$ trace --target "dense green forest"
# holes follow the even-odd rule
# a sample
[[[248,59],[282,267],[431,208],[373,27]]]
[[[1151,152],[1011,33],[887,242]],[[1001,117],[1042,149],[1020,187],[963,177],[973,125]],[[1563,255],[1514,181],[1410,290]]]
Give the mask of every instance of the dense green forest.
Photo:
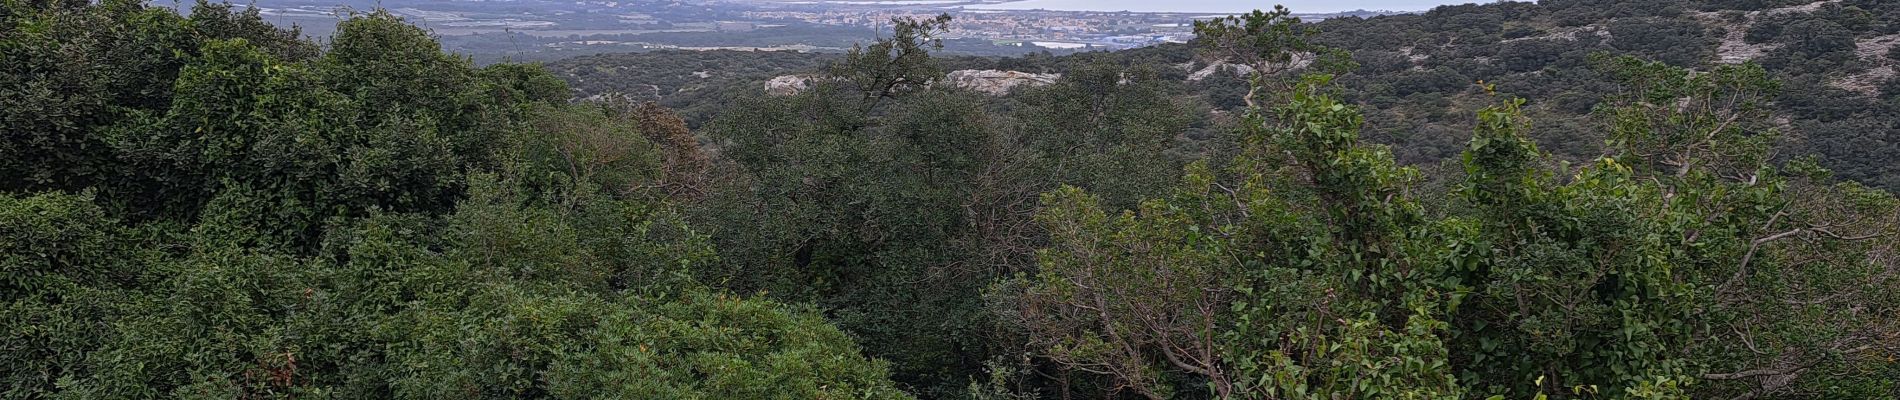
[[[783,56],[783,64],[723,66],[735,53],[587,57],[550,66],[475,63],[381,10],[351,16],[320,46],[229,5],[200,3],[185,15],[132,0],[0,0],[0,398],[38,398],[1431,399],[1879,399],[1900,396],[1900,202],[1894,197],[1890,87],[1856,88],[1856,78],[1900,63],[1859,51],[1900,31],[1900,7],[1877,1],[1794,2],[1776,1],[1564,1],[1441,8],[1422,15],[1302,23],[1282,9],[1199,22],[1194,44],[1124,52],[997,59],[933,57],[949,18],[896,20],[884,37],[837,56]],[[943,83],[953,67],[1063,72],[1058,82],[994,96]],[[1724,63],[1715,24],[1682,26],[1683,17],[1748,25],[1743,40],[1767,51],[1751,62]],[[669,78],[665,91],[703,93],[646,103],[611,94],[613,81]],[[769,97],[755,84],[779,66],[815,73],[810,88]],[[1215,62],[1258,72],[1185,79]],[[712,73],[710,85],[678,78],[683,71]],[[1366,50],[1400,44],[1411,54]]]

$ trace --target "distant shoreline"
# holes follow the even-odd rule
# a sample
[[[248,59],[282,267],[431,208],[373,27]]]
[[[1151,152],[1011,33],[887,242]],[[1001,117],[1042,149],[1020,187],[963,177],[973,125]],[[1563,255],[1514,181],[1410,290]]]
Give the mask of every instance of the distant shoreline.
[[[1143,1],[1138,4],[1118,4],[1118,2],[1064,0],[1012,0],[960,6],[963,10],[988,11],[1044,11],[1067,12],[1119,12],[1153,14],[1209,14],[1232,15],[1270,8],[1272,3],[1241,5],[1239,9],[1161,9],[1161,7],[1182,7],[1178,4],[1166,5]],[[1320,10],[1288,6],[1291,10],[1298,14],[1336,14],[1365,12],[1385,14],[1422,13],[1437,5],[1425,9],[1413,10],[1392,10],[1388,9],[1372,10],[1362,8],[1346,10]]]

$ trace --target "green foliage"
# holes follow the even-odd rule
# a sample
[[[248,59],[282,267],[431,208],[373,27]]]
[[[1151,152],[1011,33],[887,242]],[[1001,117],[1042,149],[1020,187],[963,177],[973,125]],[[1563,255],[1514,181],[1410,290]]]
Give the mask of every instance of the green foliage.
[[[1525,138],[1516,101],[1480,115],[1480,131],[1465,159],[1470,182],[1464,195],[1484,217],[1490,258],[1465,277],[1476,293],[1459,317],[1475,331],[1461,340],[1460,347],[1476,351],[1473,383],[1522,382],[1536,376],[1543,391],[1593,384],[1631,398],[1679,398],[1691,393],[1733,393],[1726,382],[1737,379],[1726,364],[1747,359],[1721,343],[1742,343],[1760,357],[1779,352],[1753,344],[1781,328],[1829,338],[1836,351],[1852,348],[1853,334],[1867,328],[1834,306],[1795,300],[1770,290],[1745,293],[1737,287],[1754,269],[1779,262],[1759,258],[1776,239],[1770,231],[1783,224],[1813,224],[1824,229],[1881,229],[1817,216],[1799,217],[1794,203],[1835,204],[1812,189],[1800,189],[1764,163],[1774,136],[1765,129],[1767,116],[1757,111],[1763,95],[1774,87],[1758,67],[1742,66],[1699,73],[1623,58],[1605,65],[1626,84],[1625,97],[1602,110],[1618,153],[1582,168],[1566,180],[1554,179],[1547,166],[1524,162],[1540,154]],[[1826,281],[1855,273],[1861,261],[1810,259],[1828,276],[1779,274],[1774,285],[1834,286]],[[1804,304],[1808,318],[1843,318],[1822,322],[1814,320],[1762,331],[1734,327],[1755,324],[1792,303]],[[1792,390],[1787,380],[1742,391],[1759,394]],[[1894,210],[1864,209],[1858,218],[1885,221]],[[1852,250],[1850,259],[1883,260],[1878,250]],[[1823,234],[1819,241],[1849,246],[1852,236]],[[1800,371],[1769,369],[1753,371],[1798,380]],[[1792,353],[1779,353],[1771,363],[1788,363]],[[1518,363],[1516,377],[1501,373]],[[1500,327],[1512,327],[1522,333],[1504,334]],[[1806,330],[1825,326],[1835,334]],[[1725,334],[1708,328],[1730,326]],[[1782,251],[1802,252],[1797,245]]]
[[[934,36],[947,29],[951,17],[947,13],[928,19],[894,18],[892,36],[877,41],[868,46],[856,46],[840,61],[833,66],[831,73],[854,91],[861,94],[870,103],[865,106],[868,110],[880,101],[900,94],[905,91],[922,87],[943,76],[945,72],[930,61],[930,50],[942,48],[942,42]]]
[[[1124,205],[1163,185],[1185,157],[1178,138],[1203,121],[1201,105],[1178,97],[1178,87],[1167,83],[1157,69],[1128,70],[1105,64],[1066,75],[1053,86],[1018,90],[1000,110],[977,94],[927,82],[940,81],[942,68],[928,56],[931,37],[944,20],[900,20],[893,36],[845,56],[809,90],[790,96],[742,99],[705,128],[730,168],[696,209],[695,223],[709,231],[728,262],[697,272],[701,279],[744,292],[763,291],[781,299],[814,302],[877,356],[892,361],[899,380],[915,387],[920,395],[942,397],[960,393],[993,355],[1008,354],[1017,343],[990,332],[992,312],[980,294],[994,279],[1036,267],[1030,249],[1043,238],[1030,219],[1038,193],[1067,183],[1111,193]]]
[[[0,2],[0,365],[0,398],[1055,398],[1082,397],[1370,399],[1537,398],[1877,398],[1893,394],[1900,314],[1900,200],[1880,189],[1884,142],[1886,100],[1824,73],[1871,74],[1889,61],[1853,52],[1900,17],[1886,2],[1848,0],[1801,12],[1698,14],[1690,11],[1799,5],[1780,1],[1547,2],[1452,6],[1417,15],[1301,23],[1283,8],[1198,24],[1203,60],[1178,46],[1064,58],[932,59],[949,18],[897,20],[891,36],[855,49],[793,96],[762,96],[733,79],[683,115],[624,95],[576,101],[565,83],[536,65],[475,65],[385,10],[351,15],[327,49],[264,23],[255,9],[202,2],[185,16],[127,1]],[[992,97],[941,83],[949,66],[1064,72],[1056,83]],[[1718,24],[1757,24],[1756,41],[1777,47],[1758,63],[1707,65]],[[1457,164],[1415,165],[1456,154]]]
[[[123,266],[95,263],[94,260],[109,259],[122,254],[112,244],[119,233],[98,222],[107,219],[106,215],[92,203],[92,195],[43,194],[27,198],[7,198],[3,208],[5,218],[0,235],[11,238],[2,245],[6,282],[0,289],[9,298],[29,298],[41,293],[55,292],[75,286],[115,284],[126,280],[133,271]]]
[[[602,317],[602,327],[588,336],[589,352],[563,354],[549,370],[551,393],[562,398],[616,398],[620,397],[804,399],[809,398],[909,398],[885,380],[885,365],[837,355],[855,353],[858,346],[812,311],[787,311],[773,303],[697,293],[680,298],[625,308]]]
[[[1247,14],[1194,22],[1198,52],[1205,58],[1247,66],[1255,72],[1248,77],[1253,81],[1244,99],[1249,108],[1261,107],[1256,98],[1266,85],[1264,80],[1280,77],[1290,71],[1300,69],[1301,60],[1312,65],[1317,70],[1336,73],[1356,69],[1350,54],[1327,47],[1314,41],[1315,31],[1284,7],[1276,5],[1270,13],[1257,10]]]
[[[1361,115],[1324,90],[1332,77],[1317,74],[1301,82],[1271,119],[1253,107],[1242,121],[1242,152],[1233,167],[1239,182],[1224,184],[1202,164],[1192,168],[1177,195],[1144,203],[1140,212],[1109,219],[1090,198],[1072,189],[1052,195],[1042,217],[1056,247],[1044,251],[1038,279],[1021,294],[1021,320],[1044,355],[1066,367],[1113,376],[1118,385],[1152,398],[1171,397],[1176,392],[1161,378],[1174,369],[1204,379],[1217,397],[1396,396],[1431,398],[1459,396],[1439,337],[1432,284],[1415,280],[1431,272],[1410,265],[1434,265],[1409,252],[1433,247],[1419,229],[1419,208],[1398,194],[1401,187],[1417,180],[1418,171],[1396,166],[1388,151],[1358,143]],[[1288,62],[1292,52],[1310,49],[1272,43],[1291,39],[1285,26],[1273,30],[1275,17],[1257,12],[1247,25],[1205,24],[1198,28],[1215,33],[1208,45],[1231,57],[1251,55],[1265,63]],[[1414,315],[1404,329],[1383,327],[1379,312],[1410,308]],[[1301,318],[1296,315],[1364,315],[1366,319]],[[1388,308],[1380,299],[1406,299],[1406,308]],[[1268,83],[1262,78],[1254,79],[1255,92]]]
[[[1300,57],[1325,56],[1331,50],[1311,41],[1316,32],[1296,17],[1291,17],[1291,11],[1282,6],[1276,6],[1271,12],[1256,10],[1250,13],[1222,18],[1195,21],[1194,29],[1202,43],[1197,47],[1212,58],[1228,60],[1244,65],[1255,66],[1257,70],[1271,71],[1277,66],[1284,68]]]
[[[1145,195],[1165,190],[1190,154],[1181,154],[1179,135],[1200,123],[1206,106],[1178,97],[1179,88],[1166,82],[1154,68],[1142,67],[1129,68],[1103,63],[1094,63],[1073,69],[1054,85],[1026,90],[1018,99],[1024,104],[1015,114],[1021,130],[1016,136],[1049,176],[1036,179],[1078,186],[1104,197],[1108,203],[1118,208],[1132,207]]]
[[[1145,202],[1140,211],[1108,215],[1096,199],[1077,188],[1067,187],[1044,195],[1044,209],[1037,217],[1050,232],[1053,246],[1038,253],[1040,271],[1019,296],[1023,324],[1031,332],[1031,345],[1066,367],[1115,376],[1119,385],[1151,398],[1173,397],[1177,390],[1166,385],[1163,370],[1178,368],[1208,375],[1222,396],[1233,390],[1218,359],[1209,359],[1216,350],[1216,313],[1233,300],[1227,286],[1238,279],[1238,269],[1227,265],[1218,232],[1202,232],[1190,212],[1160,201]]]
[[[326,51],[228,5],[200,4],[188,18],[131,2],[80,3],[6,2],[4,45],[9,96],[47,108],[6,109],[8,161],[0,208],[0,361],[5,398],[521,398],[525,397],[812,398],[909,398],[889,380],[885,362],[864,358],[857,344],[810,308],[734,296],[698,284],[691,276],[718,259],[708,237],[689,227],[669,196],[705,163],[677,118],[658,108],[566,104],[566,85],[534,66],[473,67],[464,59],[443,53],[427,33],[381,10],[347,19]],[[46,189],[86,189],[79,196]]]
[[[1445,329],[1430,276],[1431,255],[1411,252],[1438,251],[1433,237],[1420,234],[1416,208],[1389,188],[1412,179],[1416,172],[1392,166],[1388,153],[1356,144],[1358,115],[1323,93],[1324,76],[1309,79],[1279,111],[1279,126],[1271,129],[1259,118],[1250,119],[1248,149],[1234,164],[1240,180],[1231,186],[1201,163],[1194,166],[1174,195],[1144,202],[1139,213],[1106,214],[1092,198],[1072,188],[1050,194],[1040,218],[1051,231],[1053,246],[1039,254],[1044,262],[1037,278],[1021,294],[1021,320],[1047,357],[1068,367],[1114,376],[1123,387],[1156,399],[1177,394],[1161,377],[1178,370],[1204,379],[1217,397],[1354,397],[1455,398],[1459,395],[1439,333]],[[1385,326],[1384,311],[1407,315],[1400,326]]]
[[[1033,351],[1063,367],[1110,376],[1117,386],[1151,398],[1181,396],[1180,375],[1205,383],[1214,398],[1459,398],[1468,393],[1507,393],[1499,397],[1670,398],[1795,394],[1819,397],[1892,385],[1865,372],[1819,377],[1814,369],[1876,371],[1893,342],[1888,324],[1890,281],[1872,271],[1893,268],[1885,246],[1868,241],[1895,233],[1890,193],[1849,201],[1860,189],[1783,176],[1767,154],[1776,146],[1765,97],[1779,88],[1762,68],[1750,64],[1693,72],[1663,63],[1604,57],[1597,63],[1622,89],[1598,111],[1614,154],[1577,168],[1551,159],[1532,139],[1522,100],[1512,99],[1482,110],[1464,156],[1462,184],[1445,199],[1417,199],[1420,171],[1398,166],[1384,148],[1359,143],[1363,116],[1326,90],[1330,76],[1311,76],[1293,90],[1271,118],[1253,108],[1242,124],[1243,150],[1226,175],[1190,167],[1182,189],[1117,217],[1076,188],[1053,192],[1040,218],[1053,234],[1037,277],[997,288],[1018,298],[1017,323],[1027,329]],[[1209,332],[1221,332],[1218,347],[1201,347]],[[1865,311],[1835,300],[1858,298]],[[1857,289],[1842,285],[1854,281],[1874,283]]]
[[[0,146],[0,175],[7,176],[0,185],[8,190],[74,190],[116,182],[112,173],[122,167],[103,139],[114,126],[144,113],[169,109],[182,66],[201,55],[200,49],[212,41],[244,40],[277,57],[300,60],[314,56],[316,45],[301,41],[296,31],[281,31],[264,22],[254,8],[238,14],[227,5],[199,2],[192,17],[182,17],[166,9],[146,7],[141,1],[114,1],[91,4],[63,2],[10,1],[5,3],[4,38],[0,38],[0,58],[6,65],[0,120],[4,120],[5,144]]]
[[[0,345],[7,349],[0,361],[0,373],[7,388],[0,396],[12,398],[29,397],[55,389],[56,380],[76,378],[87,371],[74,367],[84,362],[89,351],[108,338],[88,333],[99,329],[104,316],[117,315],[115,291],[139,286],[146,274],[137,267],[133,236],[117,229],[90,196],[49,193],[30,197],[0,196],[0,270],[5,276],[0,282],[0,298],[4,298],[5,323],[0,323]]]
[[[827,84],[793,97],[750,100],[716,119],[707,129],[735,170],[696,209],[696,224],[711,231],[727,263],[695,272],[704,280],[745,292],[766,292],[786,300],[816,302],[878,356],[896,361],[900,378],[934,387],[961,387],[960,376],[986,356],[970,349],[980,327],[977,292],[995,272],[974,264],[959,264],[975,242],[962,201],[969,199],[991,145],[987,121],[971,95],[869,98]],[[874,113],[864,111],[877,102],[887,103]]]
[[[1646,62],[1629,57],[1603,58],[1598,62],[1626,85],[1626,97],[1612,99],[1604,110],[1611,147],[1623,150],[1626,156],[1654,161],[1657,169],[1667,169],[1680,176],[1694,170],[1703,170],[1723,174],[1747,173],[1763,163],[1777,136],[1769,125],[1765,94],[1778,91],[1778,85],[1757,65],[1722,66],[1705,73],[1695,73],[1656,62]]]

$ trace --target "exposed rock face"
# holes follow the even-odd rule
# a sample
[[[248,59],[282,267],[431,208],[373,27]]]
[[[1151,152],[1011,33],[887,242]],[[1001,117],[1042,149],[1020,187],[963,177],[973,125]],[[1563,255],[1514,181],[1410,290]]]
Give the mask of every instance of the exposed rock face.
[[[1900,43],[1900,34],[1893,34],[1857,40],[1856,44],[1857,50],[1857,55],[1864,60],[1876,60],[1889,57],[1889,54],[1895,45]]]
[[[1750,44],[1744,40],[1747,30],[1762,17],[1776,15],[1794,13],[1811,13],[1828,4],[1841,2],[1839,0],[1824,0],[1806,4],[1759,11],[1746,12],[1744,20],[1738,23],[1727,21],[1719,12],[1702,12],[1694,15],[1712,25],[1724,27],[1727,31],[1717,50],[1717,62],[1728,64],[1739,64],[1759,58],[1780,47],[1780,44],[1770,43]]]
[[[809,89],[819,77],[812,75],[787,75],[774,78],[765,83],[765,90],[768,95],[773,96],[788,96],[795,95]]]
[[[1834,87],[1860,93],[1864,95],[1873,96],[1881,94],[1880,85],[1895,76],[1897,72],[1895,66],[1877,66],[1860,73],[1845,76],[1828,83]]]
[[[1765,16],[1799,13],[1814,13],[1829,4],[1840,3],[1842,0],[1821,0],[1801,5],[1747,12],[1738,20],[1731,20],[1717,12],[1701,12],[1694,15],[1706,23],[1726,29],[1726,33],[1717,49],[1717,62],[1727,64],[1738,64],[1757,59],[1783,46],[1779,43],[1746,43],[1746,32]],[[1856,51],[1858,58],[1871,65],[1864,70],[1832,79],[1827,85],[1840,89],[1870,96],[1881,95],[1880,85],[1896,76],[1900,76],[1900,66],[1896,66],[1888,57],[1888,53],[1900,42],[1900,34],[1886,35],[1856,40]]]
[[[1824,0],[1807,4],[1785,7],[1775,9],[1765,10],[1766,14],[1771,15],[1790,13],[1811,13],[1819,10],[1824,5],[1842,2],[1839,0]]]
[[[1424,61],[1428,60],[1432,57],[1427,54],[1416,54],[1416,46],[1407,46],[1399,49],[1399,52],[1411,62],[1415,64],[1422,64]]]
[[[1259,73],[1276,74],[1308,68],[1319,58],[1317,54],[1308,52],[1292,53],[1290,59],[1284,62],[1268,63],[1259,66],[1233,62],[1228,59],[1213,60],[1204,67],[1189,74],[1187,81],[1201,81],[1218,74],[1229,73],[1236,77],[1245,78]],[[1408,57],[1412,57],[1415,63],[1425,58],[1421,56],[1414,56],[1411,47],[1399,49],[1401,53]],[[1191,69],[1193,64],[1186,65]],[[1265,72],[1259,69],[1266,68]]]
[[[621,101],[631,103],[637,103],[647,101],[658,101],[663,97],[661,90],[657,85],[649,85],[634,85],[637,87],[644,87],[644,90],[639,90],[632,92],[616,92],[595,94],[584,97],[577,97],[578,100],[588,102],[602,102]]]
[[[1223,61],[1216,61],[1199,70],[1194,72],[1187,77],[1188,81],[1201,81],[1223,71],[1231,71],[1232,74],[1239,77],[1244,77],[1252,74],[1256,71],[1250,66],[1242,64],[1230,64]]]
[[[1612,35],[1605,27],[1593,24],[1585,26],[1562,29],[1545,35],[1506,39],[1498,43],[1509,43],[1522,41],[1539,40],[1554,40],[1575,41],[1579,40],[1580,34],[1586,34],[1609,39]]]
[[[1026,86],[1031,87],[1043,86],[1053,84],[1061,78],[1062,74],[1040,74],[1011,71],[989,70],[960,70],[947,73],[946,80],[954,86],[996,96],[1007,95],[1013,88]]]
[[[1709,24],[1725,28],[1726,32],[1718,46],[1717,53],[1717,62],[1725,64],[1739,64],[1758,58],[1779,47],[1778,44],[1765,43],[1753,44],[1748,43],[1744,40],[1746,32],[1759,12],[1751,12],[1747,14],[1746,20],[1739,24],[1728,22],[1719,12],[1704,12],[1695,15],[1700,19]]]
[[[1888,57],[1889,53],[1900,40],[1900,34],[1895,34],[1857,40],[1857,55],[1864,62],[1873,66],[1864,71],[1840,77],[1831,82],[1830,86],[1871,96],[1882,95],[1881,85],[1900,73],[1900,72]]]
[[[987,70],[959,70],[947,73],[945,81],[951,85],[995,96],[1005,95],[1017,87],[1033,87],[1053,84],[1061,78],[1062,74],[1041,74],[1011,71]],[[774,78],[765,83],[765,92],[771,96],[786,96],[795,95],[809,89],[816,83],[826,77],[816,75],[787,75]]]

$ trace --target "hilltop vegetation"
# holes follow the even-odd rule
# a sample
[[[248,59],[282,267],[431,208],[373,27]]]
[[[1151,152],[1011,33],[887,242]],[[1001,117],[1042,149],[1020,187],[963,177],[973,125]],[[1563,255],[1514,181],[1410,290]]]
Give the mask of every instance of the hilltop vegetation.
[[[226,6],[201,4],[187,17],[131,2],[8,2],[2,14],[5,146],[0,152],[0,262],[4,317],[0,319],[0,396],[11,398],[250,398],[255,397],[414,398],[608,397],[613,398],[902,398],[883,365],[861,355],[858,345],[811,310],[696,284],[689,275],[717,259],[706,237],[685,225],[663,189],[646,186],[663,175],[661,134],[678,122],[664,110],[607,104],[568,105],[564,84],[536,68],[510,64],[474,69],[467,60],[442,52],[423,31],[382,12],[359,15],[342,23],[324,50]]]
[[[1457,158],[1475,121],[1469,117],[1492,101],[1473,85],[1479,81],[1496,83],[1499,92],[1527,99],[1524,111],[1540,123],[1532,139],[1559,157],[1577,162],[1603,155],[1605,135],[1590,115],[1615,81],[1591,67],[1590,56],[1602,52],[1631,55],[1698,70],[1750,60],[1760,64],[1784,85],[1774,96],[1775,119],[1789,135],[1776,153],[1785,157],[1819,155],[1821,163],[1843,177],[1890,190],[1900,188],[1900,166],[1885,157],[1900,150],[1900,101],[1899,53],[1890,52],[1900,41],[1900,3],[1872,0],[1808,1],[1597,1],[1559,0],[1441,7],[1422,14],[1336,18],[1314,23],[1317,43],[1350,52],[1360,67],[1338,77],[1340,96],[1368,113],[1367,140],[1392,146],[1399,160],[1410,165],[1437,164]],[[676,108],[708,103],[704,87],[751,89],[772,76],[810,72],[810,66],[781,62],[801,56],[772,53],[731,53],[723,55],[688,55],[686,59],[720,58],[734,71],[722,75],[750,80],[740,85],[729,80],[693,81],[692,72],[724,69],[675,69],[648,56],[612,55],[549,62],[548,69],[580,89],[583,96],[619,92],[643,95],[648,84],[674,89],[672,82],[685,82],[687,99],[660,101]],[[1011,58],[945,58],[948,69],[995,69],[1058,74],[1096,63],[1154,68],[1161,78],[1182,82],[1182,89],[1223,110],[1240,109],[1247,82],[1229,69],[1216,68],[1190,44],[1158,46],[1121,52]],[[608,77],[594,73],[600,70],[623,70],[638,65],[636,71]],[[688,121],[696,126],[711,114],[688,112]],[[737,90],[714,99],[754,92]]]
[[[1892,165],[1883,129],[1821,130],[1885,122],[1885,97],[1850,84],[1892,63],[1860,50],[1883,37],[1893,5],[1851,0],[1775,12],[1789,2],[1547,2],[1442,8],[1426,15],[1302,23],[1283,9],[1197,23],[1197,43],[1119,53],[994,59],[933,57],[948,19],[897,19],[885,37],[834,57],[771,53],[657,53],[579,58],[549,66],[475,63],[444,51],[426,32],[382,11],[351,16],[324,47],[226,5],[201,3],[185,16],[130,0],[0,2],[0,398],[942,398],[1489,399],[1890,398],[1900,386],[1900,199],[1879,187]],[[1062,73],[1061,79],[996,96],[947,83],[946,70],[975,68]],[[757,83],[784,68],[807,74],[802,90],[767,96]],[[1712,29],[1738,29],[1761,63],[1717,63],[1737,51]]]

